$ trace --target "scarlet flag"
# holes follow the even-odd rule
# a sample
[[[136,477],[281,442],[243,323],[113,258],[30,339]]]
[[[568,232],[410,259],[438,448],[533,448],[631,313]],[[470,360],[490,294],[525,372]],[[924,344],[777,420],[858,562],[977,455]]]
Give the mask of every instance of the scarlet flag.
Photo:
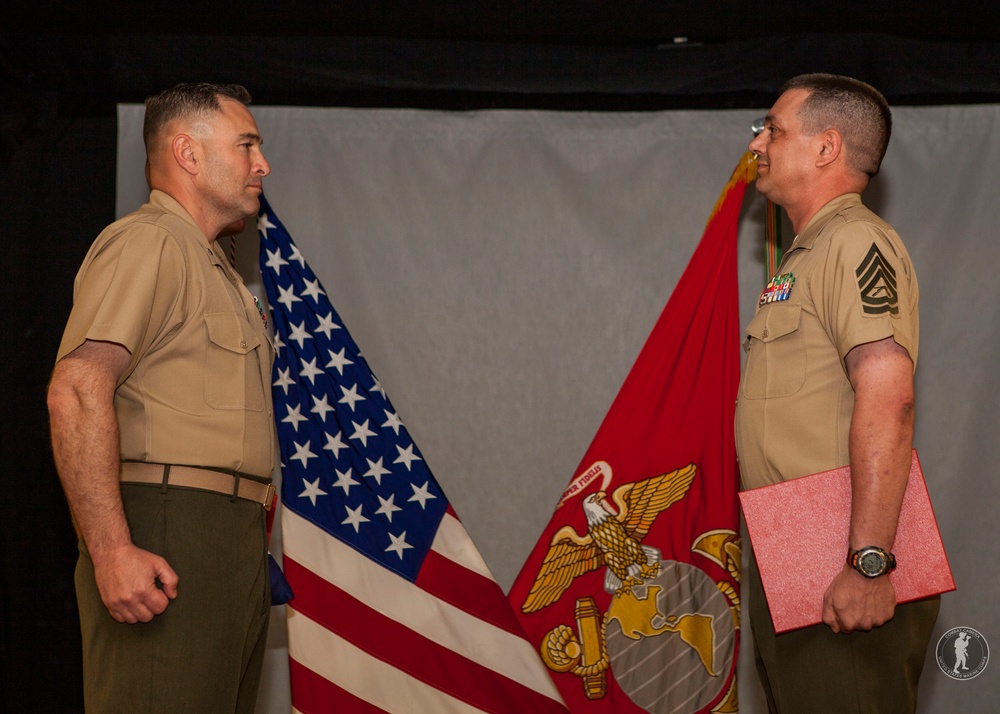
[[[688,714],[738,711],[735,680],[740,624],[739,609],[740,545],[737,496],[739,482],[733,428],[740,363],[737,262],[737,224],[744,194],[756,171],[750,153],[743,157],[715,207],[701,241],[549,522],[508,595],[531,641],[538,647],[571,712],[649,712],[659,714]]]

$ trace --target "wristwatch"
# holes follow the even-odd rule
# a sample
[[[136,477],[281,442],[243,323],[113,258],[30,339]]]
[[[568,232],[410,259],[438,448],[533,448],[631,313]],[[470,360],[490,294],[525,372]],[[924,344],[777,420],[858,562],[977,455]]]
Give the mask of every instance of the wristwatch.
[[[865,577],[873,579],[886,574],[895,569],[897,565],[895,555],[878,546],[867,546],[857,550],[849,551],[847,559],[847,563]]]

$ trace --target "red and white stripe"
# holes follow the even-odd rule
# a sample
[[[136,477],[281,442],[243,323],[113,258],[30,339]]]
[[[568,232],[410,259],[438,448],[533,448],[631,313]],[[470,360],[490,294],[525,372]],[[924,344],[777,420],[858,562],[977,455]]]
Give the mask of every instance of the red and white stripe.
[[[293,711],[308,714],[327,712],[539,713],[567,711],[538,654],[525,637],[508,602],[459,520],[449,511],[445,516],[415,584],[403,579],[286,508],[282,517],[285,573],[295,594],[287,616]]]

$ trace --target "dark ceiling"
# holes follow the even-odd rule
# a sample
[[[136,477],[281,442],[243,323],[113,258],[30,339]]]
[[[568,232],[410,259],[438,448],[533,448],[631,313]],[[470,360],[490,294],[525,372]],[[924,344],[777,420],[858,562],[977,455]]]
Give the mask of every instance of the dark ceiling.
[[[860,77],[880,88],[894,105],[1000,102],[1000,28],[994,2],[857,2],[773,1],[637,0],[526,1],[340,0],[333,2],[250,0],[237,4],[199,1],[55,3],[51,0],[8,0],[0,36],[0,87],[10,103],[47,97],[65,114],[111,115],[117,102],[133,102],[181,80],[238,81],[250,87],[258,103],[353,106],[405,106],[459,109],[502,107],[617,110],[767,106],[784,79],[805,71],[827,71]]]
[[[694,42],[715,42],[800,33],[873,33],[936,41],[988,41],[1000,39],[995,2],[882,2],[875,0],[818,3],[813,0],[773,0],[763,3],[740,0],[556,0],[341,0],[322,2],[295,0],[247,0],[238,4],[189,0],[156,3],[114,2],[55,3],[50,0],[9,0],[4,15],[22,30],[88,33],[208,34],[212,35],[366,37],[602,46],[645,46],[670,43],[680,36]]]

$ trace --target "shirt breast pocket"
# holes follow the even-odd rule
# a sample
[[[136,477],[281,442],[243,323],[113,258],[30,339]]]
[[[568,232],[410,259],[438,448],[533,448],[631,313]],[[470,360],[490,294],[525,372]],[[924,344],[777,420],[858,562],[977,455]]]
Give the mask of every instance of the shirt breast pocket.
[[[264,396],[260,373],[258,349],[261,344],[260,338],[233,313],[210,313],[204,315],[208,336],[208,344],[204,369],[204,391],[206,403],[215,409],[261,411],[264,407]]]
[[[743,396],[750,399],[788,396],[797,392],[804,384],[808,357],[805,343],[800,330],[801,304],[774,303],[758,311],[746,329],[747,334],[751,337],[743,379]]]

